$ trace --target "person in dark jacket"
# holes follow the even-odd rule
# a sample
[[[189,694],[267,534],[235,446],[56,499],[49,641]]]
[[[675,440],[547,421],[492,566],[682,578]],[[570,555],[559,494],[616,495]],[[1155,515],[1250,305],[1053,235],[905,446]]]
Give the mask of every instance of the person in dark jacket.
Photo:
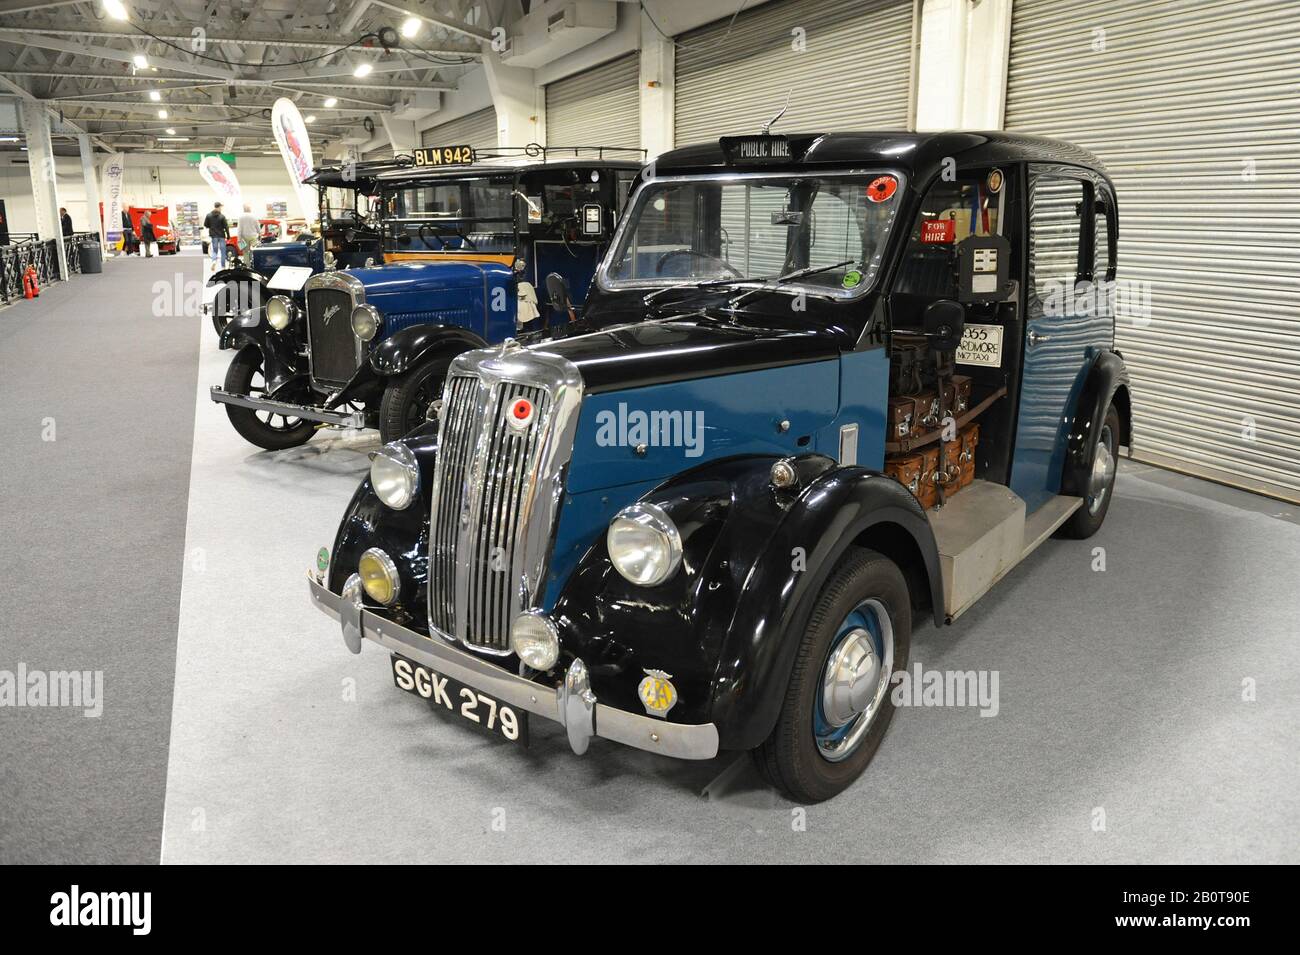
[[[62,235],[66,237],[73,235],[74,231],[73,224],[70,216],[65,207],[61,207],[59,211],[61,224]]]
[[[215,267],[225,268],[226,264],[228,224],[222,210],[221,202],[216,202],[212,210],[206,217],[204,221],[204,227],[207,231],[210,243],[210,255]]]
[[[122,224],[123,246],[123,255],[130,255],[134,251],[139,251],[136,247],[136,240],[134,232],[134,225],[128,212],[124,210],[121,215]]]
[[[140,240],[144,250],[144,257],[153,257],[158,254],[156,235],[149,212],[144,212],[141,217],[141,233]]]

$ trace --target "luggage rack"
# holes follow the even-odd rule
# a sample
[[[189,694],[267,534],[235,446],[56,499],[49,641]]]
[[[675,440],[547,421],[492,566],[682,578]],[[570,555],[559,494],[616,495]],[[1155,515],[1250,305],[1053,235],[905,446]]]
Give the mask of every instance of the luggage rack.
[[[905,453],[938,441],[942,433],[942,429],[935,428],[927,431],[923,434],[885,443],[886,454]],[[958,432],[1008,393],[1004,384],[979,403],[969,409],[954,421]]]

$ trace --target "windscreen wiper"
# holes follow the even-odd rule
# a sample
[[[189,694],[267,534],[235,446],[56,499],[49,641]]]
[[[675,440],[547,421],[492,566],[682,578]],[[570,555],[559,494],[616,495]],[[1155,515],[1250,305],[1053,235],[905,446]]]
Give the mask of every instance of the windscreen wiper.
[[[745,281],[753,281],[746,279],[733,278],[731,279],[713,280],[695,283],[685,283],[670,285],[654,290],[643,297],[643,306],[649,306],[654,299],[666,292],[681,289],[702,289],[716,287],[734,286]]]
[[[760,292],[773,290],[781,285],[809,275],[829,271],[849,265],[855,264],[855,258],[828,265],[804,268],[769,279],[762,280],[765,284],[747,290],[729,301],[728,306],[733,309],[749,296]]]

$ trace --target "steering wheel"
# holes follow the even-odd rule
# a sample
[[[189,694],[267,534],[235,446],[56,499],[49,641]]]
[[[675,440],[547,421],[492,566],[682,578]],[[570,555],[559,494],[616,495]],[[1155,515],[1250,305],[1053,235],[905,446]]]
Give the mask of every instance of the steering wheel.
[[[417,234],[424,246],[430,250],[439,251],[446,248],[445,243],[436,249],[430,245],[424,233],[427,228],[432,228],[440,232],[453,234],[460,238],[471,251],[478,251],[475,243],[466,235],[458,229],[435,222],[421,222]]]
[[[674,257],[685,255],[715,262],[724,268],[734,277],[741,280],[745,278],[744,274],[724,259],[720,257],[688,248],[682,248],[668,251],[659,257],[655,271],[655,275],[661,275],[667,262]]]

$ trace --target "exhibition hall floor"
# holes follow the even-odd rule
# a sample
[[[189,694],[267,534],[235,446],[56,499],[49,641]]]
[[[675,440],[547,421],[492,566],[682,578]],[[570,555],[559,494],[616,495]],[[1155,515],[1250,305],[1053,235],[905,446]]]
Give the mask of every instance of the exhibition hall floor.
[[[371,432],[319,438],[291,452],[261,452],[241,440],[207,391],[222,380],[230,357],[198,318],[148,318],[152,284],[182,269],[197,282],[199,258],[121,262],[0,314],[0,440],[5,448],[1,667],[104,669],[103,716],[0,709],[0,862],[56,860],[199,862],[777,862],[1300,862],[1293,834],[1300,826],[1293,743],[1300,728],[1300,591],[1300,517],[1289,506],[1127,462],[1105,528],[1090,542],[1050,541],[952,628],[916,627],[911,658],[928,669],[998,671],[997,715],[971,708],[902,708],[867,774],[840,798],[804,810],[769,792],[736,756],[689,765],[595,740],[586,757],[573,757],[560,727],[534,719],[530,748],[514,747],[444,718],[393,687],[385,654],[369,643],[357,657],[345,650],[337,625],[309,605],[305,574],[334,530],[378,440]],[[44,417],[57,417],[58,441],[40,441]]]

